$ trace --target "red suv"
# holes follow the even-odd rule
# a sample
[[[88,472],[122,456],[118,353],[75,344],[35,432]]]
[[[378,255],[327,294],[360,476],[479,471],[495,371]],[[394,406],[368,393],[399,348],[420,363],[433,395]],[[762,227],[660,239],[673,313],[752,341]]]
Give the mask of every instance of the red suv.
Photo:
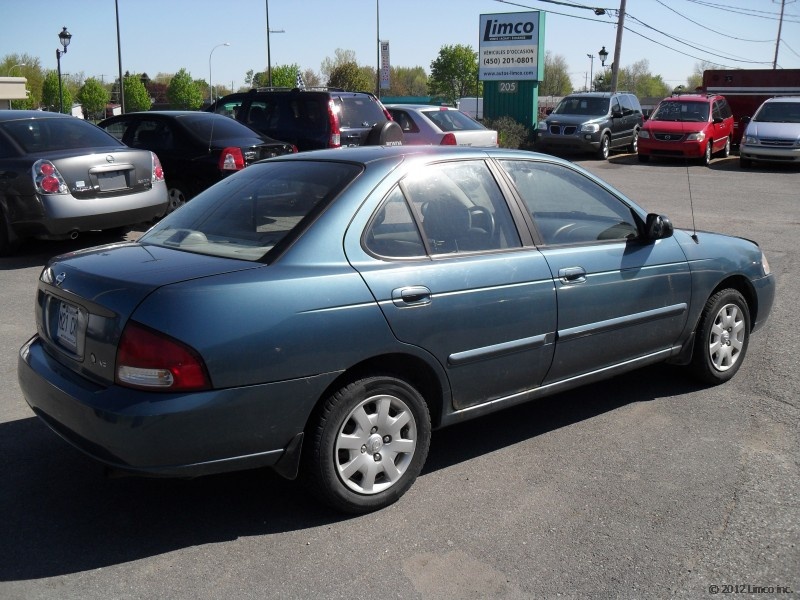
[[[651,156],[671,158],[696,158],[706,165],[710,164],[712,156],[717,153],[727,158],[730,153],[734,121],[731,109],[723,95],[685,94],[665,98],[644,124],[639,134],[638,157],[641,162],[647,162]]]

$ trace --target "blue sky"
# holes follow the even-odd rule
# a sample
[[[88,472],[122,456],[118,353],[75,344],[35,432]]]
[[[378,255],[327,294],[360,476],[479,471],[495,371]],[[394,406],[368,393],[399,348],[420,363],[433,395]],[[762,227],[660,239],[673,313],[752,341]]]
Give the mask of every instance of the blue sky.
[[[566,58],[574,87],[583,87],[591,67],[591,58],[603,46],[613,55],[616,33],[616,16],[595,16],[593,12],[542,1],[449,0],[118,0],[123,71],[145,72],[152,77],[160,72],[173,73],[185,67],[194,78],[209,79],[209,55],[213,82],[236,87],[243,85],[246,71],[267,68],[266,7],[268,3],[270,29],[284,32],[270,34],[271,65],[296,63],[319,72],[322,61],[338,48],[355,51],[359,64],[377,64],[377,11],[379,5],[380,38],[390,40],[392,65],[429,68],[443,45],[466,44],[478,49],[479,14],[547,10],[545,48]],[[701,59],[733,68],[772,68],[781,0],[628,0],[621,55],[622,67],[647,58],[651,71],[671,85],[683,84]],[[2,0],[2,35],[0,39],[0,58],[10,53],[25,53],[38,57],[45,68],[55,68],[59,33],[65,25],[73,36],[67,55],[62,58],[62,71],[111,80],[118,72],[115,0]],[[800,68],[800,2],[787,2],[781,38],[790,44],[781,46],[777,64],[784,68]],[[568,3],[619,9],[619,0],[596,0],[599,4],[587,4],[587,0],[559,0]],[[600,59],[594,58],[594,72],[600,68]],[[231,46],[213,48],[228,41]]]

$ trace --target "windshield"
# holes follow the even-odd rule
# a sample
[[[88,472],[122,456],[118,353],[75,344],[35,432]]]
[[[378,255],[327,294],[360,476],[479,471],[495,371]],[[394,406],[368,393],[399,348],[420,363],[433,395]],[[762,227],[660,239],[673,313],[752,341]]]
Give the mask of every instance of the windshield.
[[[758,122],[773,122],[800,123],[800,102],[770,102],[763,105],[758,111],[752,120]]]
[[[609,98],[590,97],[565,97],[554,110],[552,114],[603,116],[607,114],[609,109]]]
[[[682,101],[667,101],[661,103],[649,120],[666,121],[707,122],[709,117],[709,104],[706,102]]]
[[[338,195],[362,170],[358,165],[334,162],[300,161],[272,161],[268,163],[257,163],[209,188],[178,210],[166,217],[139,239],[141,243],[224,257],[255,261],[261,260],[273,248],[286,238],[297,236],[313,218],[308,215],[316,214]]]
[[[40,119],[27,119],[2,123],[0,127],[14,139],[23,149],[27,153],[61,150],[104,147],[110,147],[119,148],[125,145],[103,130],[91,124],[76,118],[42,118]]]

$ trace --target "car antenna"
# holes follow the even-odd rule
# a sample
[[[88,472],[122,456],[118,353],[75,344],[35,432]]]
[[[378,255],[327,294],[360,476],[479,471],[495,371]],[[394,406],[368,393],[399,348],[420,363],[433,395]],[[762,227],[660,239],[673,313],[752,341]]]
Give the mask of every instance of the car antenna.
[[[690,204],[690,208],[692,219],[692,233],[691,237],[695,243],[699,243],[695,222],[691,184],[688,160],[685,164]]]

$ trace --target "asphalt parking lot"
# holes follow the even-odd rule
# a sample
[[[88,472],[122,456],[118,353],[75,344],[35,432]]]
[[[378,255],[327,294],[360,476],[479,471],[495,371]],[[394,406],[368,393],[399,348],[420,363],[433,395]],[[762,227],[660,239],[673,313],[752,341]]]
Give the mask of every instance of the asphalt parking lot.
[[[107,234],[89,234],[70,242],[25,244],[17,256],[0,260],[0,377],[0,599],[29,599],[404,598],[702,598],[725,594],[758,598],[800,598],[800,433],[798,426],[800,360],[793,344],[794,317],[800,313],[800,170],[780,167],[740,170],[737,157],[715,160],[710,168],[655,161],[644,166],[631,155],[613,155],[608,162],[576,161],[652,211],[668,215],[677,227],[713,230],[759,241],[777,278],[777,295],[769,323],[752,338],[745,364],[732,382],[711,389],[697,384],[676,367],[657,366],[435,432],[425,470],[399,503],[373,514],[350,519],[320,507],[298,486],[262,470],[184,481],[105,477],[103,469],[61,441],[33,416],[16,384],[17,350],[34,330],[33,296],[39,271],[49,255],[116,240]]]

